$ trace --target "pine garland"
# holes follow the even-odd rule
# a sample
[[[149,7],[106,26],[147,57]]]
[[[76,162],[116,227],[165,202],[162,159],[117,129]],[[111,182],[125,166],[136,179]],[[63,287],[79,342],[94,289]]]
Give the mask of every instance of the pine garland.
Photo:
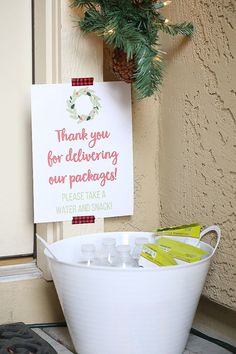
[[[94,32],[101,37],[106,44],[113,49],[118,48],[126,53],[127,61],[133,58],[135,65],[135,69],[133,73],[133,85],[139,99],[153,95],[159,89],[163,79],[163,54],[159,44],[159,31],[162,31],[173,36],[180,34],[182,35],[191,36],[193,32],[193,27],[192,23],[185,22],[177,24],[173,24],[161,15],[160,10],[172,1],[139,0],[74,0],[70,6],[84,9],[84,16],[77,19],[81,30],[87,33]]]

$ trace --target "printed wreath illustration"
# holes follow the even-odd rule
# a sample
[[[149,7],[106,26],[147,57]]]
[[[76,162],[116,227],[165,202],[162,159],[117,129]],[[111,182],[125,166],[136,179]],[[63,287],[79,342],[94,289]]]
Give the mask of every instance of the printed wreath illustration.
[[[79,89],[75,89],[70,97],[67,101],[67,112],[69,112],[71,118],[76,120],[78,124],[79,123],[83,123],[82,122],[91,120],[95,118],[99,111],[99,107],[101,109],[100,98],[94,94],[94,90],[92,90],[86,87],[86,88]],[[88,96],[90,100],[92,105],[92,109],[87,115],[85,114],[80,114],[77,112],[75,103],[79,97],[84,96],[82,95]]]

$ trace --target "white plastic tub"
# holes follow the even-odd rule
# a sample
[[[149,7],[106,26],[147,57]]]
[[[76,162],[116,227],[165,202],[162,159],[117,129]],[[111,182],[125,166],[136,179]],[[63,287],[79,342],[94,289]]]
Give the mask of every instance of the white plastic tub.
[[[80,354],[182,354],[186,344],[193,319],[203,287],[211,259],[218,245],[220,238],[220,230],[216,225],[205,230],[202,236],[209,231],[215,231],[218,237],[216,248],[200,241],[200,247],[209,252],[209,256],[203,260],[191,264],[156,268],[158,269],[140,268],[121,269],[109,267],[87,266],[76,264],[80,255],[80,248],[82,243],[92,243],[99,244],[104,237],[115,237],[118,244],[128,244],[133,245],[136,237],[148,237],[151,242],[155,236],[151,233],[136,232],[132,233],[128,232],[104,233],[74,237],[57,242],[49,246],[50,249],[60,261],[54,259],[45,248],[45,253],[48,258],[53,278],[72,340],[76,350]]]

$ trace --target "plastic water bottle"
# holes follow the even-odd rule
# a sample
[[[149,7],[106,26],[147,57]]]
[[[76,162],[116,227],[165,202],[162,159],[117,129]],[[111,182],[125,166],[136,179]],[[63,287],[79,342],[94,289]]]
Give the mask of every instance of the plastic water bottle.
[[[105,266],[113,266],[113,265],[116,261],[117,257],[116,242],[116,240],[112,238],[104,238],[102,242],[102,246],[101,251],[99,258],[100,261],[99,264]]]
[[[94,265],[96,264],[95,259],[95,252],[96,250],[95,245],[91,244],[82,244],[81,247],[81,259],[78,263],[80,264],[87,265],[87,266]]]
[[[138,264],[136,260],[134,260],[130,254],[130,249],[129,245],[120,245],[116,247],[116,248],[118,255],[118,256],[114,264],[114,266],[123,268],[127,268],[138,267]]]
[[[134,259],[138,261],[142,250],[143,245],[149,243],[148,238],[143,237],[139,237],[135,239],[135,244],[132,252],[132,256]]]

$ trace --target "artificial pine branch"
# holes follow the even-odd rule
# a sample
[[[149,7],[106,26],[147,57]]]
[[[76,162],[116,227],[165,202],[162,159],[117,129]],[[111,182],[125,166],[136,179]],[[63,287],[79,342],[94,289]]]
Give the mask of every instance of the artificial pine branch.
[[[153,95],[157,91],[158,91],[163,79],[163,64],[162,60],[161,53],[154,50],[146,46],[141,46],[137,49],[136,56],[136,60],[139,65],[137,65],[136,70],[134,74],[135,79],[134,83],[134,87],[136,92],[137,98],[140,99]]]
[[[167,33],[173,36],[180,34],[188,36],[191,36],[193,33],[193,27],[192,23],[191,23],[184,22],[180,24],[176,24],[164,23],[160,24],[160,28],[162,31]]]
[[[170,24],[160,13],[161,8],[169,4],[169,0],[162,1],[146,0],[72,0],[71,7],[84,7],[85,10],[83,18],[78,18],[78,23],[81,29],[85,32],[93,32],[102,37],[105,43],[112,48],[121,50],[126,53],[127,63],[131,60],[135,63],[129,67],[135,68],[131,75],[135,89],[138,98],[143,98],[149,96],[158,91],[163,79],[163,63],[162,52],[158,40],[159,30],[174,36],[179,34],[191,36],[193,32],[193,24],[186,22],[178,24]]]
[[[136,47],[142,44],[144,45],[146,41],[145,37],[143,36],[141,32],[139,32],[134,28],[132,23],[126,23],[122,25],[117,25],[117,27],[112,27],[111,25],[110,29],[111,33],[107,35],[105,31],[103,36],[105,43],[114,48],[118,48],[123,50],[127,55],[127,60],[134,57],[136,52]]]
[[[86,11],[84,18],[79,21],[80,28],[85,32],[96,32],[99,36],[99,34],[102,35],[104,31],[104,29],[106,25],[106,20],[99,12],[94,9],[90,9]]]
[[[94,5],[102,5],[100,4],[104,2],[103,1],[95,0],[92,1],[88,0],[74,0],[71,4],[70,6],[73,7],[81,7],[85,6],[89,8],[92,7],[94,7]]]

